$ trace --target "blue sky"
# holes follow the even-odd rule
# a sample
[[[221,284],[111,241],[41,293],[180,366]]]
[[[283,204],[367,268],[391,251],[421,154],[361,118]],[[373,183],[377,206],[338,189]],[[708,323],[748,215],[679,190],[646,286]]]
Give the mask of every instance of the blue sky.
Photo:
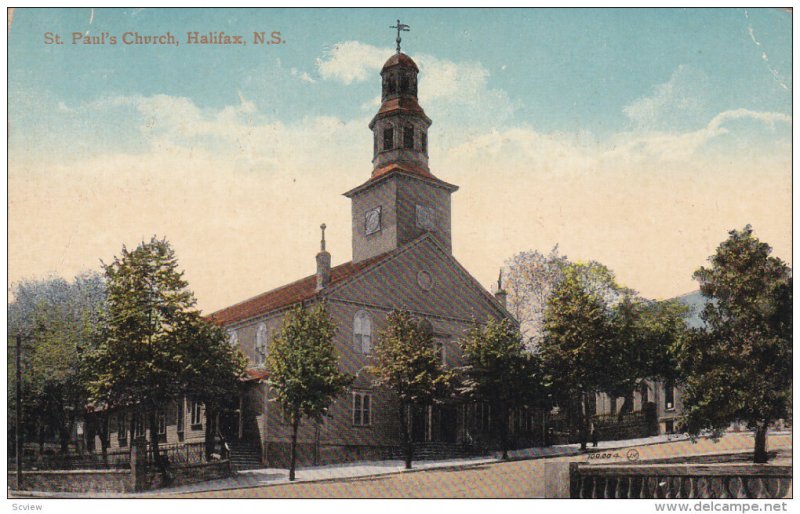
[[[158,186],[146,173],[187,184],[182,169],[208,151],[205,163],[218,158],[215,171],[230,180],[220,189],[220,177],[198,170],[182,202],[207,204],[198,189],[215,186],[220,209],[191,211],[194,223],[211,231],[227,215],[223,205],[250,201],[225,192],[237,182],[268,191],[289,176],[304,201],[313,204],[324,174],[336,176],[324,185],[346,190],[369,175],[372,142],[366,124],[377,108],[379,66],[393,52],[395,18],[411,25],[402,48],[421,65],[420,101],[434,122],[430,141],[433,172],[450,181],[483,190],[480,179],[517,189],[523,176],[530,190],[565,196],[564,202],[537,209],[521,197],[499,215],[504,229],[480,242],[467,210],[455,204],[454,226],[468,242],[454,242],[478,277],[488,283],[498,266],[514,252],[563,244],[574,257],[604,259],[628,281],[647,282],[652,264],[608,249],[642,231],[656,230],[714,213],[714,225],[694,227],[695,253],[679,256],[657,284],[627,283],[653,296],[677,295],[692,287],[687,261],[699,265],[731,227],[764,219],[766,233],[789,260],[790,199],[761,185],[737,199],[732,180],[746,180],[746,165],[758,168],[780,188],[790,181],[791,88],[791,15],[776,9],[230,9],[17,9],[9,35],[10,179],[19,183],[20,205],[37,203],[38,214],[25,221],[26,231],[67,218],[74,236],[95,241],[79,251],[66,239],[14,250],[14,204],[10,212],[11,277],[74,273],[114,254],[123,242],[150,233],[168,233],[183,243],[196,277],[212,263],[202,256],[200,229],[175,225],[174,212],[151,216],[139,226],[120,221],[97,227],[97,210],[64,216],[76,198],[101,198],[96,205],[124,203],[127,194],[139,199]],[[609,233],[609,226],[627,225],[628,218],[605,204],[588,213],[579,192],[554,189],[555,183],[592,185],[605,172],[604,181],[631,184],[621,202],[610,189],[606,199],[619,205],[639,198],[633,209],[650,209],[641,203],[675,180],[698,198],[682,206],[668,200],[650,224]],[[186,31],[223,31],[250,39],[253,31],[280,31],[287,43],[271,47],[206,47],[185,45]],[[181,46],[71,45],[73,31],[121,36],[126,31],[175,34]],[[336,198],[330,213],[307,209],[341,223],[339,262],[350,259],[346,201]],[[311,249],[287,227],[268,243],[287,255]],[[109,162],[125,167],[128,159],[154,164],[136,180],[109,174]],[[259,237],[259,227],[241,213],[234,217],[241,230],[219,244],[234,248],[233,238]],[[243,286],[223,295],[209,282],[202,286],[208,305],[219,306],[248,290]],[[279,269],[257,289],[305,274],[306,265]],[[779,222],[767,221],[764,202],[780,205]],[[44,45],[44,32],[61,33],[66,45]],[[579,227],[564,228],[558,209],[567,209]],[[480,198],[487,203],[508,201],[500,189]],[[523,228],[533,218],[550,232]],[[59,259],[45,258],[48,243],[56,246]],[[255,269],[237,258],[236,268]]]

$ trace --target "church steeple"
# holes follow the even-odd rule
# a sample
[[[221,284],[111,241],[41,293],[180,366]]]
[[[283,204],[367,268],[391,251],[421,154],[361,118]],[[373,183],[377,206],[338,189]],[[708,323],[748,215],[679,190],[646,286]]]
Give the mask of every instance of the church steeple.
[[[402,246],[427,233],[431,234],[447,252],[451,252],[451,194],[459,188],[439,179],[430,172],[428,164],[428,130],[432,123],[418,103],[417,97],[419,68],[411,58],[400,51],[400,32],[409,28],[397,21],[397,52],[388,59],[381,70],[381,106],[369,125],[374,143],[372,174],[368,181],[344,194],[352,200],[353,261],[357,262]]]
[[[373,133],[373,175],[378,174],[391,164],[404,164],[409,167],[429,173],[428,162],[428,130],[432,122],[425,114],[417,100],[417,84],[419,69],[413,60],[404,53],[398,52],[387,60],[381,71],[382,84],[381,107],[369,125]]]

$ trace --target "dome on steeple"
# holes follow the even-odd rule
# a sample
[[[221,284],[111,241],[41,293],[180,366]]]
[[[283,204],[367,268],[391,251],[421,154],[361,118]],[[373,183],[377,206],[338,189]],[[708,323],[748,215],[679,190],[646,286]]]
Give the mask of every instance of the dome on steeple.
[[[386,61],[382,68],[382,72],[394,66],[401,65],[405,67],[411,68],[416,71],[420,71],[419,70],[415,62],[407,55],[401,52],[393,55]]]

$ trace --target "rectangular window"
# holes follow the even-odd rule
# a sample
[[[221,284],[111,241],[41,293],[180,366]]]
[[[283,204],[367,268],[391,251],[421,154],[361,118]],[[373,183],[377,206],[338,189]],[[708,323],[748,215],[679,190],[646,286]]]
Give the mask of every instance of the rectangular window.
[[[404,148],[409,149],[414,149],[414,127],[404,127],[404,131],[403,144]]]
[[[157,423],[158,435],[166,435],[166,425],[167,427],[166,418],[166,414],[164,410],[159,410],[157,413]]]
[[[201,411],[201,403],[197,401],[192,401],[191,406],[190,421],[193,429],[201,428],[202,424]]]
[[[665,383],[665,392],[664,396],[665,402],[665,410],[674,410],[675,407],[674,402],[674,388],[675,390],[674,382],[670,381]]]
[[[371,425],[371,394],[360,392],[353,392],[353,426],[367,426]]]
[[[424,132],[422,132],[420,138],[420,144],[422,152],[427,152],[427,134]]]
[[[134,438],[138,438],[145,437],[145,429],[144,416],[138,413],[133,415],[134,432],[133,435]]]
[[[383,147],[384,151],[393,149],[394,145],[393,146],[394,139],[393,128],[385,128],[383,134]]]
[[[128,427],[127,420],[127,414],[121,413],[116,415],[116,429],[119,446],[127,446]]]

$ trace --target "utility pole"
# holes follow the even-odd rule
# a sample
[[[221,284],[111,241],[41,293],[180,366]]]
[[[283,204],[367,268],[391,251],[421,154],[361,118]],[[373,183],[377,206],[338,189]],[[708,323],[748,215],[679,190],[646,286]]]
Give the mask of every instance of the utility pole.
[[[16,340],[16,353],[15,357],[16,371],[16,471],[17,491],[22,490],[22,458],[23,454],[22,449],[23,442],[22,431],[22,403],[21,399],[22,395],[21,376],[21,335],[17,333]]]

